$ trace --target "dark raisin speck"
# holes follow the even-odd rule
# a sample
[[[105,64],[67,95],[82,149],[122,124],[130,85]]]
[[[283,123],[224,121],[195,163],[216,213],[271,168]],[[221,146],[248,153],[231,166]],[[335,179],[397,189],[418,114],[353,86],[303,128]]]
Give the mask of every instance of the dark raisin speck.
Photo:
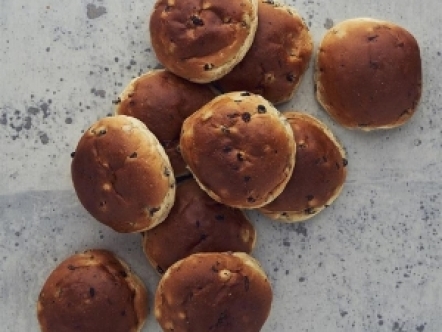
[[[286,76],[287,81],[292,82],[294,82],[296,78],[296,76],[294,74],[290,73]]]
[[[244,161],[244,157],[242,153],[237,153],[237,157],[238,161],[242,161],[240,162]]]
[[[91,297],[94,297],[95,295],[95,289],[91,287],[89,290],[89,293]]]
[[[206,63],[203,68],[204,68],[205,71],[208,71],[214,68],[214,65],[210,63]]]
[[[225,153],[228,153],[232,151],[232,148],[230,146],[227,146],[223,147],[222,151]]]
[[[256,202],[256,199],[250,196],[250,197],[247,198],[247,201],[250,203]]]
[[[204,21],[199,17],[195,15],[192,15],[190,18],[192,22],[195,26],[204,26]]]
[[[305,214],[309,214],[310,215],[315,213],[315,210],[312,208],[308,208],[304,210]]]
[[[160,208],[151,208],[149,211],[150,215],[153,216],[154,214],[160,210]]]
[[[74,158],[75,156],[75,152],[72,152],[70,156],[72,157],[70,158]]]
[[[266,107],[262,105],[258,105],[257,110],[258,108],[258,113],[261,114],[267,113],[266,112]]]
[[[137,158],[137,152],[133,152],[130,156],[129,158],[134,159],[132,158]]]
[[[248,96],[252,95],[248,92],[246,91],[244,92],[243,92],[239,95],[244,96]]]
[[[343,161],[343,165],[345,168],[348,164],[348,160],[345,158],[343,158],[342,163]]]
[[[76,269],[77,268],[72,265],[68,265],[68,269],[72,271]]]
[[[159,274],[164,274],[165,272],[163,268],[161,268],[158,264],[156,268],[156,269]]]
[[[249,182],[251,179],[251,177],[249,176],[245,176],[244,178],[244,182]]]
[[[245,122],[249,122],[251,120],[251,116],[250,113],[246,112],[244,112],[241,117],[243,118],[241,119]]]
[[[314,199],[314,196],[312,195],[307,195],[307,197],[306,197],[308,201],[310,201]]]
[[[215,218],[216,220],[221,221],[225,220],[225,216],[223,215],[216,215]]]

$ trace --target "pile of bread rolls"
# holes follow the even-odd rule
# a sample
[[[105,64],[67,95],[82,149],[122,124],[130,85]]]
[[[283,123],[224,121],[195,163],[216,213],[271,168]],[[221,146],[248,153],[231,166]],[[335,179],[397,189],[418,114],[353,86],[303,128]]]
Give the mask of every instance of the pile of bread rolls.
[[[94,218],[118,232],[142,234],[142,246],[148,261],[162,277],[155,295],[155,316],[164,331],[185,332],[220,331],[260,331],[270,312],[272,292],[267,276],[256,260],[249,255],[257,240],[256,231],[241,209],[257,209],[271,219],[284,222],[296,222],[309,219],[331,204],[338,196],[345,182],[347,161],[343,148],[325,124],[308,114],[294,111],[280,113],[275,105],[291,100],[309,65],[313,48],[312,38],[304,21],[294,9],[270,0],[157,0],[148,24],[152,45],[158,59],[165,69],[151,71],[131,81],[115,102],[116,116],[103,118],[91,126],[80,139],[72,160],[72,177],[75,190],[81,203]],[[346,127],[366,130],[395,127],[405,123],[414,113],[421,94],[421,63],[418,43],[411,34],[397,25],[379,20],[360,18],[345,21],[328,30],[320,45],[316,61],[315,81],[318,100],[335,121]],[[38,302],[38,316],[42,331],[140,331],[147,316],[147,293],[142,283],[121,260],[109,251],[91,250],[67,259],[54,270],[43,287]]]

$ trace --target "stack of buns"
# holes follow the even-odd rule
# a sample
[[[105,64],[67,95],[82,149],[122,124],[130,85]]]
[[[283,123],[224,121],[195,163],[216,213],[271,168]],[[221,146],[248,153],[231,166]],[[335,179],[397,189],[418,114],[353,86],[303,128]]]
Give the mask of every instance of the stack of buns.
[[[131,81],[116,101],[115,116],[101,119],[91,126],[80,140],[72,159],[72,180],[80,202],[94,218],[118,232],[142,234],[142,246],[148,261],[162,277],[155,296],[155,316],[164,331],[260,331],[270,312],[272,291],[267,277],[257,261],[249,255],[255,246],[257,235],[253,225],[241,209],[256,209],[271,219],[283,222],[299,222],[312,218],[335,201],[345,184],[348,163],[343,147],[323,122],[305,113],[293,111],[282,113],[274,106],[292,99],[310,62],[313,44],[306,24],[293,8],[268,0],[211,1],[157,0],[149,21],[151,42],[157,58],[165,68],[149,72]],[[408,31],[391,23],[369,19],[354,19],[339,24],[326,33],[318,52],[315,75],[318,100],[334,120],[346,127],[366,130],[391,128],[405,123],[415,111],[421,92],[421,67],[418,43]],[[41,293],[38,305],[38,316],[43,330],[97,331],[96,315],[111,315],[109,331],[140,331],[146,315],[146,293],[140,281],[111,252],[91,251],[65,260],[51,275]],[[120,302],[114,307],[103,307],[106,299]],[[120,322],[114,310],[124,311]],[[125,296],[129,288],[132,292],[132,302]],[[111,275],[116,285],[107,285]],[[68,303],[72,306],[71,313],[64,307]]]

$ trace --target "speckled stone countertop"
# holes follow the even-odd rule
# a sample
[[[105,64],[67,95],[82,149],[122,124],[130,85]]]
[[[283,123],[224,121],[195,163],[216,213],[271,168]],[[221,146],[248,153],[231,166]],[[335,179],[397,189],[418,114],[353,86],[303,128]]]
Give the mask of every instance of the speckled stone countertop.
[[[253,212],[249,214],[258,229],[258,243],[254,253],[270,276],[275,296],[271,315],[263,331],[337,332],[346,331],[442,332],[442,85],[442,8],[439,0],[331,1],[286,1],[295,7],[308,22],[317,45],[327,28],[346,18],[369,16],[393,21],[409,29],[420,43],[424,70],[424,92],[418,111],[409,123],[399,129],[366,134],[343,129],[334,123],[321,109],[314,98],[311,68],[307,74],[294,100],[281,109],[297,109],[311,113],[329,125],[345,146],[349,161],[349,175],[342,195],[334,205],[309,222],[292,225],[275,224]],[[39,331],[34,308],[37,296],[49,272],[68,255],[92,247],[109,248],[126,260],[148,286],[151,302],[158,278],[143,256],[138,235],[120,235],[94,221],[79,204],[70,181],[70,155],[83,131],[97,119],[113,112],[111,101],[133,77],[158,65],[147,38],[147,19],[154,1],[68,0],[2,0],[0,14],[0,80],[1,84],[0,113],[0,331]],[[160,331],[158,325],[150,314],[144,331]]]

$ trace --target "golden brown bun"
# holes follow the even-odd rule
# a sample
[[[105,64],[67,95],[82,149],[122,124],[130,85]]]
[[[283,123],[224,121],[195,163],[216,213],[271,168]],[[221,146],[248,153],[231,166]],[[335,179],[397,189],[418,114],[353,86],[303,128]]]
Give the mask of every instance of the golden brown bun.
[[[129,270],[128,266],[120,260],[111,252],[104,250],[91,250],[71,256],[61,263],[50,275],[46,281],[40,293],[37,305],[37,313],[41,331],[46,332],[137,332],[141,330],[146,318],[148,310],[147,293],[143,284],[139,278]]]
[[[284,116],[280,113],[266,100],[260,96],[251,94],[247,92],[235,92],[222,95],[216,98],[185,120],[180,141],[181,152],[191,171],[202,188],[215,200],[229,206],[241,208],[255,208],[268,204],[282,192],[292,173],[294,166],[296,149],[291,128]]]
[[[156,270],[161,274],[165,271],[174,263],[192,254],[200,252],[225,252],[229,251],[250,253],[255,245],[256,232],[253,226],[241,210],[228,207],[213,200],[203,191],[192,178],[179,184],[177,188],[175,204],[165,221],[155,228],[143,234],[143,249],[148,259]]]
[[[296,222],[308,219],[317,214],[334,201],[341,191],[345,181],[347,161],[345,157],[345,152],[330,130],[320,121],[309,115],[297,112],[284,112],[293,130],[297,146],[296,165],[291,178],[284,190],[274,201],[260,209],[261,212],[273,219],[285,222]]]
[[[127,233],[134,232],[140,232],[154,227],[165,219],[173,204],[175,192],[175,181],[169,160],[163,148],[155,137],[142,122],[137,119],[122,115],[113,117],[103,118],[89,128],[78,143],[72,163],[71,168],[73,183],[79,200],[89,213],[100,222],[119,232]]]
[[[363,130],[382,129],[388,129],[402,125],[413,115],[420,99],[422,83],[422,75],[420,51],[417,41],[410,33],[400,26],[388,22],[365,18],[358,18],[342,22],[329,30],[322,41],[319,50],[316,67],[317,98],[328,113],[340,124],[349,128],[358,128]]]
[[[142,121],[157,138],[165,149],[170,161],[176,177],[182,176],[188,174],[186,166],[177,148],[182,124],[184,119],[215,97],[216,95],[209,87],[192,83],[177,76],[165,70],[154,70],[143,75],[131,81],[119,97],[116,114],[128,115],[137,118]]]
[[[220,78],[232,69],[245,55],[252,43],[258,23],[257,10],[259,0],[240,0],[236,1],[214,0],[209,1],[189,0],[157,0],[152,14],[150,18],[150,35],[153,48],[159,61],[169,70],[177,75],[197,83],[206,83]]]
[[[297,12],[289,7],[265,0],[260,0],[258,10],[258,28],[252,46],[242,61],[229,73],[217,82],[218,88],[223,91],[233,91],[246,90],[261,95],[274,104],[285,102],[292,98],[309,64],[313,47],[312,40],[307,27]]]
[[[269,314],[272,300],[272,290],[265,274],[255,260],[246,254],[242,253],[206,253],[202,254],[195,254],[174,264],[165,274],[159,284],[155,299],[155,315],[163,330],[163,331],[186,332],[205,332],[209,331],[226,332],[256,332],[260,331]]]

